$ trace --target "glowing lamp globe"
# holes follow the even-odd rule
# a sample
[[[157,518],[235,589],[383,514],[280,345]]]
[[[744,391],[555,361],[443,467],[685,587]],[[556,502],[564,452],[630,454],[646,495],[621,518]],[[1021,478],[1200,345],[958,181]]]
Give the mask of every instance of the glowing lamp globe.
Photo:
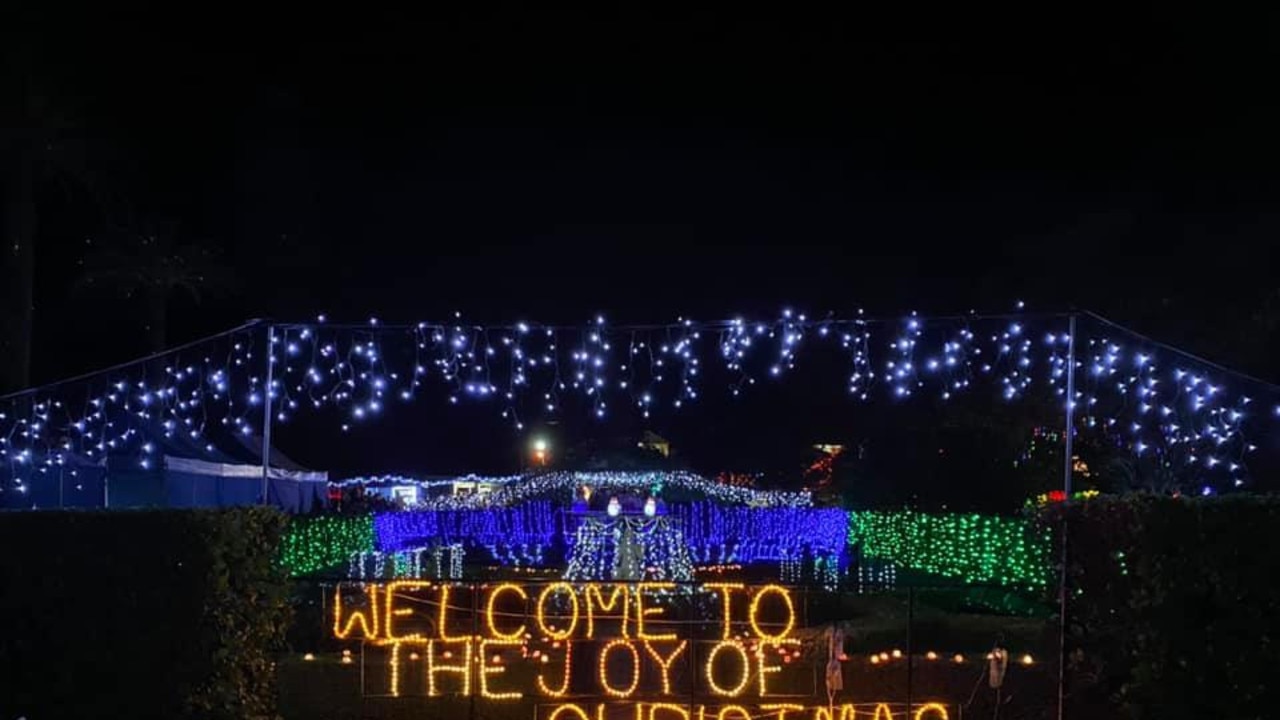
[[[612,497],[607,506],[607,513],[609,517],[617,517],[621,511],[621,504],[617,497]]]
[[[646,517],[655,517],[657,509],[656,501],[652,496],[646,500],[643,510]]]

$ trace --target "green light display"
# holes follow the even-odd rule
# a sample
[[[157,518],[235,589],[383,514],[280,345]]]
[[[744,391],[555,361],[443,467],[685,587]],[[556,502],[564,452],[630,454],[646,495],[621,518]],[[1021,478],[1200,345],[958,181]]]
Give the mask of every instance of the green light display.
[[[905,511],[854,511],[850,513],[849,538],[850,545],[859,545],[863,557],[890,560],[902,567],[935,575],[962,579],[965,583],[990,583],[1012,586],[1040,588],[1047,585],[1050,573],[1050,539],[1047,534],[1037,533],[1026,520],[979,514],[934,514]]]
[[[291,521],[282,542],[281,561],[291,576],[300,576],[326,569],[347,561],[354,552],[371,552],[375,546],[375,539],[373,519],[371,515],[356,516],[324,516],[296,518]]]

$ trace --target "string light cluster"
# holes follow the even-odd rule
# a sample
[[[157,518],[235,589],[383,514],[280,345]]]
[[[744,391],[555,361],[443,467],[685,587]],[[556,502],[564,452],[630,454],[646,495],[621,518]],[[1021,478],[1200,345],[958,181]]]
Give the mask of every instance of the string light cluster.
[[[725,485],[684,472],[559,473],[500,479],[499,489],[486,495],[450,498],[447,506],[355,516],[297,520],[286,537],[285,563],[295,575],[318,572],[348,560],[349,578],[460,577],[463,549],[482,549],[498,564],[515,568],[544,567],[550,550],[564,548],[567,579],[693,580],[693,561],[724,566],[763,562],[783,562],[784,581],[800,581],[804,561],[811,559],[824,582],[836,582],[842,569],[848,517],[840,510],[803,507],[809,497],[802,493],[773,493]],[[588,514],[567,516],[560,523],[552,499],[563,501],[585,485],[609,491],[656,492],[665,487],[753,506],[728,507],[706,500],[670,505],[669,514],[643,518],[627,514],[607,519]],[[441,548],[448,548],[448,570],[441,566]],[[486,478],[467,477],[467,482],[486,482]]]
[[[358,551],[351,554],[348,564],[348,579],[424,578],[447,579],[461,579],[466,551],[461,542],[446,545],[434,544],[430,546],[388,553],[376,551]]]
[[[383,551],[392,551],[416,546],[429,541],[448,543],[458,542],[507,549],[533,545],[545,547],[550,544],[556,530],[550,502],[526,502],[517,506],[462,510],[424,510],[379,513],[373,518],[378,548]]]
[[[897,566],[894,561],[868,557],[863,557],[857,565],[856,574],[854,575],[856,591],[860,594],[889,590],[896,587],[897,573]]]
[[[501,476],[480,476],[473,474],[445,479],[422,479],[401,475],[387,474],[389,475],[359,476],[333,481],[329,485],[341,488],[377,486],[387,485],[412,486],[427,490],[439,490],[452,489],[461,484],[484,485],[501,485],[521,480],[523,476],[519,475]]]
[[[712,502],[699,501],[686,505],[674,505],[671,513],[680,519],[683,531],[695,561],[702,564],[749,563],[764,561],[776,561],[820,555],[842,555],[847,542],[848,518],[844,511],[836,508],[812,508],[790,507],[770,508],[748,507],[728,507]]]
[[[887,651],[873,652],[867,656],[868,662],[873,665],[878,665],[898,660],[904,660],[909,657],[899,649],[895,649]],[[940,653],[930,650],[921,655],[927,662],[936,662],[945,657],[947,653]],[[1034,656],[1028,654],[1022,654],[1017,661],[1024,666],[1030,666],[1035,664]],[[961,653],[955,653],[950,656],[952,664],[964,664],[968,659]],[[993,657],[989,652],[984,659],[989,660]]]
[[[305,412],[336,406],[343,431],[369,422],[421,394],[429,381],[443,388],[451,405],[467,400],[490,404],[520,430],[525,409],[557,414],[570,397],[579,397],[597,417],[627,406],[646,416],[661,407],[677,409],[716,389],[712,381],[733,397],[752,385],[791,374],[805,348],[824,347],[847,361],[846,390],[865,400],[875,385],[883,385],[893,399],[924,395],[944,400],[980,385],[1011,402],[1039,387],[1076,407],[1077,427],[1101,427],[1142,457],[1193,471],[1205,488],[1241,486],[1248,480],[1245,459],[1257,448],[1248,437],[1280,414],[1278,388],[1226,371],[1086,313],[1079,315],[1073,344],[1066,315],[1029,315],[926,318],[913,314],[899,321],[808,316],[787,309],[777,318],[706,323],[683,319],[669,325],[612,327],[601,317],[575,328],[532,325],[480,326],[459,320],[392,326],[373,320],[361,325],[253,323],[163,355],[0,399],[0,462],[8,466],[5,491],[24,493],[29,483],[81,458],[95,462],[108,455],[132,456],[144,468],[158,467],[166,444],[180,442],[214,456],[230,435],[261,436],[263,419],[282,424]],[[1065,398],[1070,346],[1075,346],[1076,396]]]
[[[630,715],[633,720],[656,720],[664,713],[673,720],[690,720],[695,717],[699,720],[760,720],[764,718],[787,720],[800,713],[806,713],[807,720],[852,720],[859,717],[874,720],[949,720],[950,716],[946,705],[938,702],[914,703],[909,707],[902,703],[847,703],[836,706],[806,706],[794,703],[770,703],[759,705],[762,714],[754,714],[744,706],[732,704],[712,707],[700,704],[693,706],[660,702],[636,702]],[[605,720],[607,704],[597,703],[593,714],[580,704],[571,702],[557,705],[547,712],[544,720]]]
[[[1066,498],[1065,492],[1061,490],[1057,490],[1039,494],[1033,498],[1028,500],[1026,504],[1029,507],[1043,507],[1053,503],[1063,502]],[[1073,502],[1080,502],[1099,496],[1100,492],[1092,489],[1072,493],[1072,498]]]
[[[464,509],[498,507],[513,507],[531,500],[550,498],[568,501],[584,486],[601,492],[640,493],[660,492],[669,487],[727,504],[757,507],[807,507],[812,504],[809,492],[766,491],[725,484],[685,471],[610,471],[606,472],[556,472],[536,473],[517,477],[481,478],[478,482],[492,482],[496,488],[490,493],[440,497],[424,501],[423,506],[436,509]]]
[[[693,563],[680,528],[667,517],[642,518],[626,516],[606,519],[586,518],[579,525],[569,544],[565,578],[573,581],[620,580],[658,580],[691,581],[694,577]]]
[[[1034,530],[1024,519],[974,514],[933,514],[908,511],[881,512],[875,511],[855,511],[849,513],[849,543],[859,545],[863,557],[891,561],[898,566],[942,576],[958,578],[968,583],[993,583],[1026,588],[1044,588],[1049,580],[1051,557],[1048,534]]]
[[[367,515],[353,516],[318,516],[294,518],[290,522],[281,540],[280,561],[289,574],[294,577],[327,570],[348,561],[353,554],[374,551],[374,528],[372,516]]]

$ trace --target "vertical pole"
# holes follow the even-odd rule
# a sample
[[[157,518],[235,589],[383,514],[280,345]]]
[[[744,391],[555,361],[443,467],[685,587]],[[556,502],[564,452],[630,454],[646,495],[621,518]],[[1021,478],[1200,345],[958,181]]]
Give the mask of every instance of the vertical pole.
[[[478,642],[475,638],[480,638],[478,616],[479,608],[477,585],[474,581],[469,585],[471,598],[472,642]],[[469,692],[468,720],[476,720],[476,692]],[[483,653],[479,653],[479,671],[483,671],[485,660]],[[444,632],[445,628],[441,627],[440,632]],[[565,643],[572,642],[566,638]],[[470,668],[467,672],[473,672]]]
[[[271,435],[273,420],[272,408],[273,402],[273,395],[272,391],[273,383],[274,358],[273,354],[274,344],[274,326],[268,323],[267,328],[266,369],[263,406],[264,406],[262,441],[261,504],[268,505],[270,452],[271,448]]]
[[[690,717],[694,717],[694,711],[697,674],[694,669],[698,667],[697,660],[697,641],[703,626],[699,623],[695,628],[695,623],[699,618],[691,611],[691,604],[685,604],[683,608],[683,626],[686,640],[689,646],[688,664],[689,672],[687,673],[689,680],[688,713]],[[728,592],[728,589],[720,589],[724,592]]]
[[[1077,316],[1073,313],[1069,317],[1067,383],[1067,399],[1065,411],[1063,485],[1064,495],[1061,527],[1060,586],[1060,640],[1057,719],[1065,719],[1065,671],[1067,660],[1066,640],[1067,636],[1068,574],[1068,509],[1072,495],[1073,441],[1076,355],[1075,350]]]
[[[913,636],[914,614],[914,583],[908,587],[908,610],[906,648],[907,666],[906,689],[906,703],[907,707],[906,716],[911,717],[913,701],[913,671],[914,657]]]

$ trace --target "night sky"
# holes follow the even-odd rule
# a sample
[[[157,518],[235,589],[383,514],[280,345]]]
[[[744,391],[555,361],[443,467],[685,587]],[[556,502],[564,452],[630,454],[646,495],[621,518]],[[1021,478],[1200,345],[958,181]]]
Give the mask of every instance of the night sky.
[[[30,17],[5,25],[7,66],[21,68],[58,113],[52,141],[92,183],[48,182],[41,189],[34,376],[40,383],[145,353],[139,309],[127,300],[71,292],[84,253],[123,212],[176,228],[174,238],[215,248],[236,284],[195,302],[176,293],[167,335],[176,344],[253,318],[436,319],[460,309],[468,320],[579,323],[602,311],[614,322],[666,322],[680,315],[716,320],[739,312],[773,315],[784,303],[816,313],[1006,310],[1019,298],[1035,309],[1091,308],[1160,338],[1273,380],[1280,305],[1273,255],[1280,224],[1280,113],[1272,90],[1278,52],[1269,19],[1074,8],[1076,15],[980,14],[967,6],[953,16],[830,19],[808,24],[708,16],[692,19],[545,17],[521,9],[441,23],[377,14],[320,24],[295,18],[59,18]],[[323,462],[431,471],[513,462],[514,444],[496,422],[441,423],[424,416],[388,429],[387,462],[328,457]],[[756,418],[816,417],[799,435],[836,427],[846,417],[815,387],[809,412],[790,396],[759,399]]]

